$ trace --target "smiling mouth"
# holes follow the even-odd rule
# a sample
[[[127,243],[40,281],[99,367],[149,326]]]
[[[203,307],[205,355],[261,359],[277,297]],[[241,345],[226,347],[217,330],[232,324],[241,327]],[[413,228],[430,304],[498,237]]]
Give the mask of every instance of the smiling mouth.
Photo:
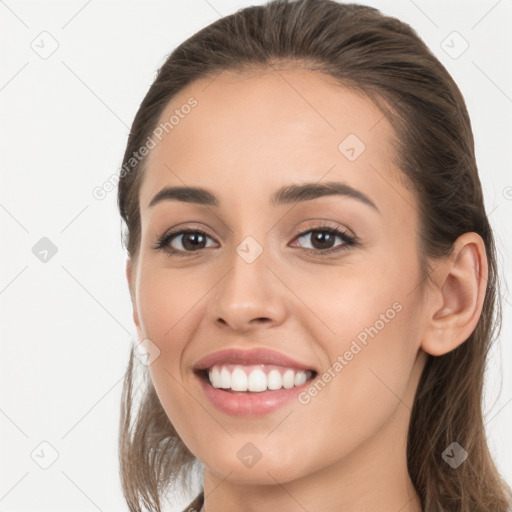
[[[214,386],[210,377],[211,369],[197,370],[193,371],[196,375],[210,386],[214,388],[227,393],[247,395],[255,395],[299,387],[315,379],[318,374],[315,370],[299,371],[289,368],[293,373],[293,379],[291,373],[288,377],[288,379],[282,375],[278,379],[276,374],[273,383],[268,380],[264,390],[262,384],[257,391],[249,390],[250,385],[244,386],[246,389],[235,390],[231,388],[231,385],[227,386],[225,381],[223,386],[217,379],[217,386]],[[301,377],[298,377],[300,373],[305,374]],[[297,376],[298,380],[295,380]]]

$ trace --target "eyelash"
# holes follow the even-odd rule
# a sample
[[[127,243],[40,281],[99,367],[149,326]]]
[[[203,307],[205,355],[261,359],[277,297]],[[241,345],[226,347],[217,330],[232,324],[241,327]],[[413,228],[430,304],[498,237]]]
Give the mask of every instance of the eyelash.
[[[326,233],[340,237],[345,244],[334,248],[321,250],[305,248],[307,252],[323,255],[342,251],[346,250],[359,244],[358,239],[347,232],[339,228],[326,225],[321,225],[314,228],[307,229],[299,233],[294,239],[300,238],[306,234],[319,232]],[[208,234],[200,229],[184,229],[165,234],[157,240],[156,244],[152,246],[154,250],[165,250],[171,256],[175,255],[185,257],[200,252],[200,250],[194,251],[184,251],[173,249],[169,249],[169,244],[173,238],[182,235],[191,233],[196,234],[198,233],[206,237],[211,238]]]

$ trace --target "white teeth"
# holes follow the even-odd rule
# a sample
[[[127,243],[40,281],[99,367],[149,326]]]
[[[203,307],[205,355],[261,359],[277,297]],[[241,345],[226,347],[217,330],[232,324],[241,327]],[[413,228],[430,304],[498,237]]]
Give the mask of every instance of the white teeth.
[[[294,381],[295,386],[299,386],[305,383],[307,379],[307,376],[305,372],[297,372],[297,374],[295,376],[295,383]]]
[[[229,389],[231,385],[231,375],[228,369],[224,367],[223,367],[220,373],[221,386],[220,387],[224,389]]]
[[[248,380],[248,387],[247,385],[249,391],[258,392],[267,390],[267,378],[264,372],[257,369],[252,371],[249,375]]]
[[[220,377],[220,373],[218,367],[214,367],[209,376],[213,386],[216,387],[221,387],[220,384],[221,380]]]
[[[257,368],[246,372],[242,366],[236,366],[231,373],[226,366],[216,366],[210,369],[208,373],[211,384],[214,388],[230,389],[234,391],[243,391],[260,392],[268,390],[278,390],[282,388],[288,389],[304,384],[312,375],[311,371],[307,371],[288,369],[282,374],[276,369],[271,369],[267,376],[263,369]]]
[[[238,367],[233,370],[231,377],[231,389],[234,391],[247,391],[248,378],[245,372],[240,368]]]
[[[286,389],[292,389],[290,388],[294,387],[295,373],[293,370],[289,369],[290,370],[286,370],[284,374],[282,379],[283,381],[283,387]]]
[[[281,389],[283,382],[282,384],[282,379],[281,375],[278,370],[274,369],[272,369],[269,373],[267,377],[267,385],[269,390],[276,390]]]

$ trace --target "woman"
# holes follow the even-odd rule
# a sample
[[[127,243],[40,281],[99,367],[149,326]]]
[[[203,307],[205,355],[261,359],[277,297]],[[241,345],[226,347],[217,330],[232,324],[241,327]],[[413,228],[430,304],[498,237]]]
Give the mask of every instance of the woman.
[[[170,54],[140,106],[128,140],[118,190],[119,210],[126,225],[127,275],[140,345],[132,348],[125,380],[120,429],[121,482],[130,510],[160,510],[167,491],[191,485],[196,462],[202,471],[202,491],[186,510],[456,511],[510,511],[511,493],[494,465],[485,436],[481,406],[484,364],[500,311],[494,240],[484,207],[476,163],[471,126],[463,97],[450,75],[409,26],[372,8],[324,0],[274,1],[264,6],[246,8],[199,31]],[[140,408],[133,410],[135,364],[146,373]],[[147,350],[147,360],[137,357],[136,347]]]

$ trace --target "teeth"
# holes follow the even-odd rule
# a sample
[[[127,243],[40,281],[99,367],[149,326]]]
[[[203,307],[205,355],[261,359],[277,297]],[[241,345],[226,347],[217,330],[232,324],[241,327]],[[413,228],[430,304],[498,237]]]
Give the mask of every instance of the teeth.
[[[235,368],[231,375],[231,389],[234,391],[247,391],[248,382],[248,378],[244,371],[240,368]]]
[[[273,390],[277,390],[281,388],[283,383],[282,384],[282,379],[281,375],[278,370],[274,369],[269,372],[269,373],[267,377],[267,385],[268,389]]]
[[[231,372],[226,366],[219,366],[217,365],[209,370],[208,375],[212,386],[216,388],[229,389],[233,391],[241,391],[260,392],[268,390],[278,390],[282,388],[288,389],[304,384],[312,375],[312,371],[307,371],[288,369],[281,374],[279,370],[275,369],[270,370],[267,375],[261,368],[257,368],[250,370],[239,365],[235,366]]]
[[[230,388],[231,379],[231,375],[228,369],[226,368],[222,368],[222,370],[220,373],[220,387],[226,389]]]
[[[266,391],[267,389],[267,378],[264,372],[257,369],[250,372],[248,379],[247,387],[249,391],[257,392]],[[236,370],[233,373],[234,376]]]

